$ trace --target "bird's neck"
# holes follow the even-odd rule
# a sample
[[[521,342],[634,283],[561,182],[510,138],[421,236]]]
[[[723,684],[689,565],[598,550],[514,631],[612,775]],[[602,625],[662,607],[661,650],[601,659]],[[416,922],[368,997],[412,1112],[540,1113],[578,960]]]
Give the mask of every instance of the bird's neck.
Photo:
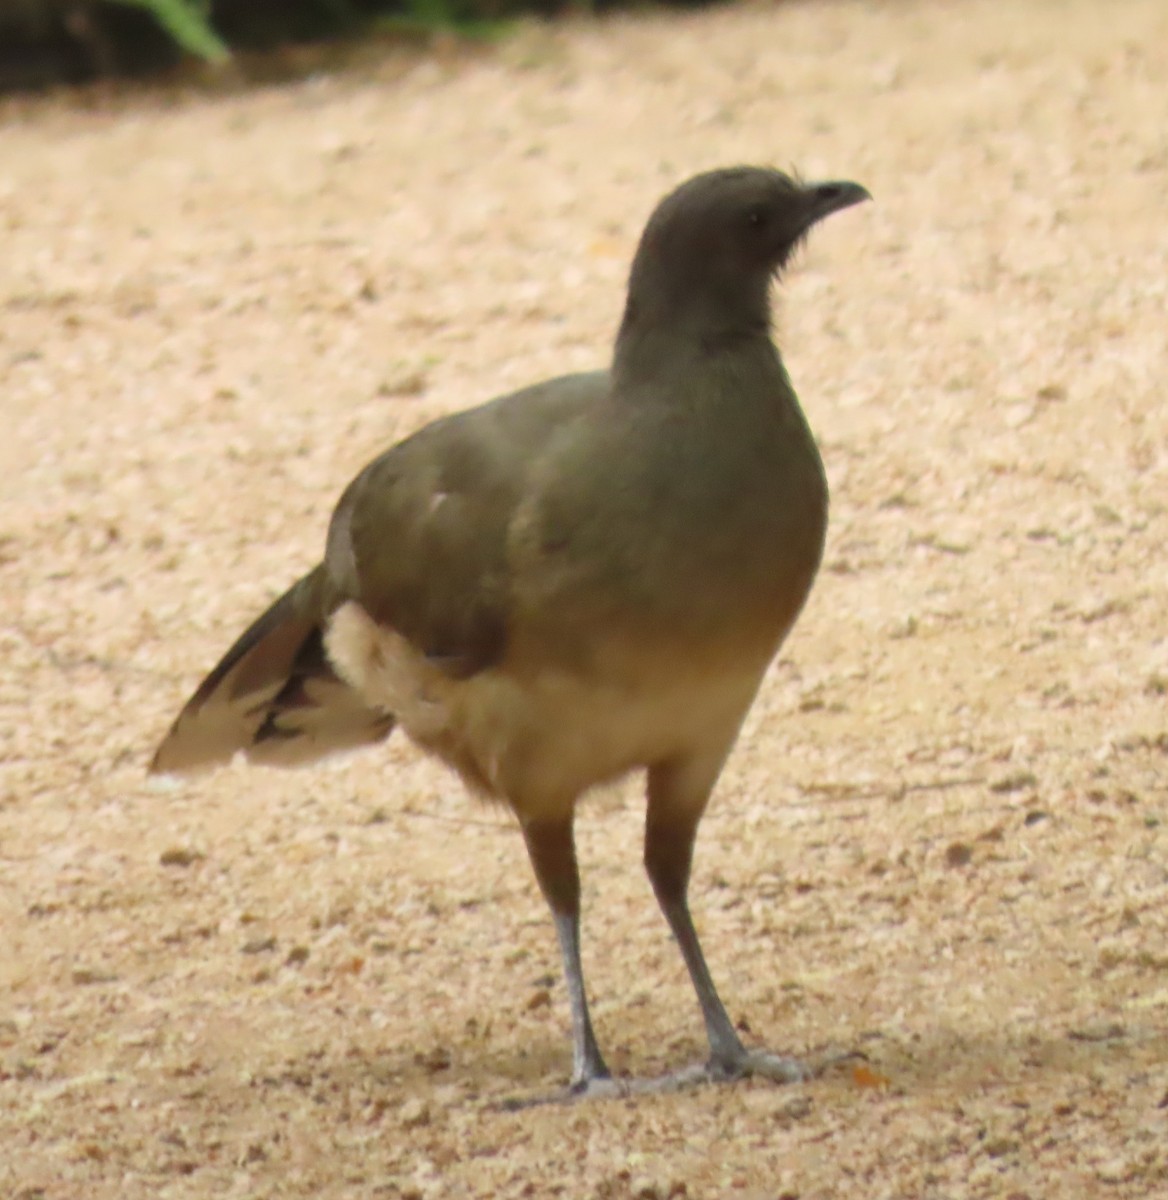
[[[709,286],[697,289],[678,285],[685,281],[656,279],[653,286],[644,286],[635,269],[615,347],[613,367],[614,377],[633,378],[688,370],[729,350],[774,348],[771,339],[771,311],[766,285],[760,290],[747,285],[725,290]]]
[[[614,382],[623,387],[641,381],[662,382],[670,378],[688,377],[707,369],[714,369],[728,355],[760,356],[779,367],[778,352],[772,340],[769,320],[766,316],[753,321],[686,320],[696,314],[678,314],[673,321],[645,321],[627,310],[615,345],[612,371]]]

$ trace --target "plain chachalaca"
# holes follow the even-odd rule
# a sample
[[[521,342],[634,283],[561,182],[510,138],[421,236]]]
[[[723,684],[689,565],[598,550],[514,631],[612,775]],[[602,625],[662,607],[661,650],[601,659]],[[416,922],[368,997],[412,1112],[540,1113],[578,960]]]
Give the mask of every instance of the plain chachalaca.
[[[180,772],[226,761],[239,752],[260,763],[296,763],[385,738],[395,726],[453,767],[473,791],[508,803],[520,823],[538,882],[551,907],[566,972],[573,1036],[572,1089],[597,1093],[613,1088],[589,1018],[579,950],[579,881],[572,821],[582,793],[637,768],[647,769],[646,870],[696,988],[711,1049],[705,1073],[719,1079],[756,1073],[785,1081],[805,1074],[798,1060],[745,1049],[727,1015],[706,966],[686,900],[697,824],[761,680],[802,608],[821,560],[829,497],[820,456],[771,335],[770,286],[813,224],[869,197],[855,182],[805,184],[775,170],[742,167],[699,174],[663,199],[647,224],[632,265],[626,305],[610,369],[558,378],[432,423],[376,458],[347,487],[331,519],[324,559],[249,627],[185,705],[154,757],[152,771]]]

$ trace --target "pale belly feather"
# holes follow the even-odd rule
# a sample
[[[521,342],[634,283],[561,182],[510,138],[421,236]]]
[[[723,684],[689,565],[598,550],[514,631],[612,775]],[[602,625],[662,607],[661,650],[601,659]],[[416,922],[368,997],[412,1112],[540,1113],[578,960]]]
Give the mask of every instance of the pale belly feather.
[[[527,672],[507,661],[464,680],[452,679],[393,630],[377,625],[359,604],[349,602],[333,615],[326,636],[326,652],[340,675],[370,704],[393,714],[409,737],[453,766],[473,790],[508,801],[523,821],[565,814],[584,790],[636,768],[708,748],[714,752],[731,742],[759,684],[765,660],[722,673],[679,670],[675,660],[662,670],[646,655],[642,671],[629,670],[627,652],[619,682],[592,671],[585,677],[564,668],[545,667]]]

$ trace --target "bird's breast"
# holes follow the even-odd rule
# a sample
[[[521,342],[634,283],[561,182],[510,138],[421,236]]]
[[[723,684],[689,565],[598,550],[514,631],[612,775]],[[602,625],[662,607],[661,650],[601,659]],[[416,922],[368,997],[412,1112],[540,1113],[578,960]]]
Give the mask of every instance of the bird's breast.
[[[552,643],[581,670],[598,655],[601,641],[644,648],[648,659],[668,662],[671,657],[701,662],[701,669],[737,671],[769,661],[805,602],[822,555],[827,517],[827,488],[818,450],[794,400],[780,394],[778,403],[764,396],[754,412],[746,402],[709,412],[676,406],[625,425],[620,441],[589,452],[584,462],[603,466],[558,469],[555,487],[538,493],[519,515],[514,531],[517,628],[529,628],[543,645]]]

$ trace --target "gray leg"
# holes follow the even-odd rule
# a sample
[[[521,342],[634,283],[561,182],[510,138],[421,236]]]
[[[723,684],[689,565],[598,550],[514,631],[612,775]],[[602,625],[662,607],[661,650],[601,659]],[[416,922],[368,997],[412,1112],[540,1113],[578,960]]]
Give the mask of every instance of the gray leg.
[[[688,907],[687,894],[695,836],[708,795],[721,764],[721,759],[703,771],[698,763],[666,764],[650,769],[648,780],[648,806],[645,837],[645,866],[661,908],[681,950],[701,1007],[710,1049],[709,1076],[725,1079],[757,1074],[786,1082],[805,1078],[809,1071],[795,1059],[747,1050],[736,1033],[710,975]]]
[[[570,816],[566,821],[540,821],[525,825],[523,830],[530,858],[541,888],[551,908],[562,956],[570,1007],[573,1042],[572,1091],[582,1093],[590,1090],[590,1085],[610,1078],[610,1073],[599,1049],[590,1020],[580,956],[579,927],[580,885],[573,838],[572,820]]]

